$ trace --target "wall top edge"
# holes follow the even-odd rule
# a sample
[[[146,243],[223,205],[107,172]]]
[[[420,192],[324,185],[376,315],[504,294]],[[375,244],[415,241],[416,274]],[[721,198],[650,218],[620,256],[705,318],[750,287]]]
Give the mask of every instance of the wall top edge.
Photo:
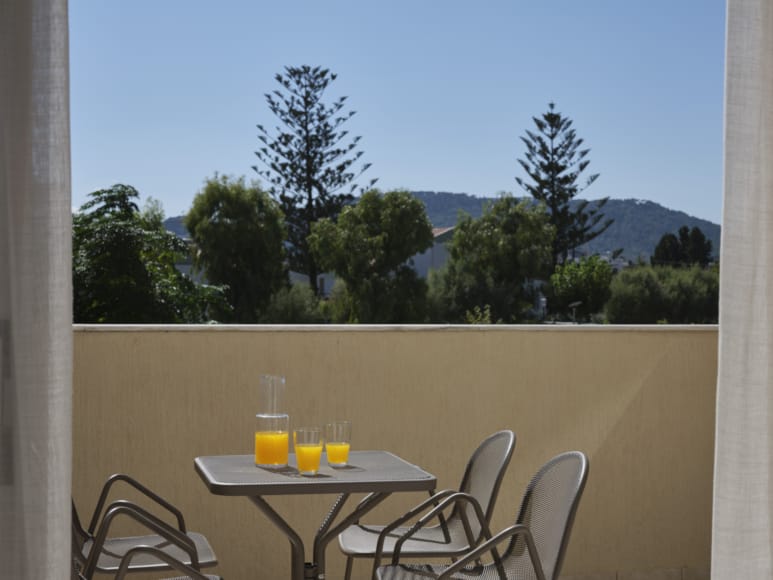
[[[73,324],[73,332],[182,332],[416,332],[482,332],[602,332],[606,333],[623,332],[656,332],[660,333],[681,332],[718,333],[718,324],[675,325],[596,325],[590,324],[576,325],[572,324],[512,325],[387,325],[361,324],[335,325],[328,324],[314,325],[184,325],[137,324]]]

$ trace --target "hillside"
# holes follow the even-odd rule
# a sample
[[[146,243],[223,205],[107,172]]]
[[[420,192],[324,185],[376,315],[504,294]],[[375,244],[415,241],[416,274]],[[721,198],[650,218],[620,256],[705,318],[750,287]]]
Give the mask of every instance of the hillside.
[[[711,240],[714,256],[718,255],[720,238],[720,226],[709,221],[693,217],[683,212],[669,209],[651,201],[628,199],[610,199],[604,208],[605,217],[611,218],[615,221],[606,232],[581,248],[582,252],[603,254],[622,248],[624,257],[630,260],[635,260],[641,256],[646,260],[652,254],[657,243],[665,233],[676,233],[681,226],[698,227]],[[424,203],[429,218],[434,227],[447,227],[455,225],[460,212],[464,212],[474,217],[478,217],[482,214],[485,204],[492,202],[492,198],[483,198],[461,193],[433,192],[420,191],[412,193]],[[188,237],[181,216],[167,218],[164,223],[167,229],[182,237]]]
[[[711,240],[714,256],[718,255],[720,239],[720,226],[709,221],[693,217],[683,212],[669,209],[651,201],[630,199],[609,199],[603,210],[605,217],[615,220],[606,232],[580,249],[585,252],[602,254],[623,248],[623,256],[630,260],[635,260],[640,256],[648,259],[661,237],[666,233],[676,233],[681,226],[698,227]],[[424,202],[430,220],[435,227],[446,227],[455,225],[459,212],[462,211],[474,217],[480,216],[486,203],[490,203],[493,198],[480,198],[469,195],[440,192],[414,192],[415,196]]]

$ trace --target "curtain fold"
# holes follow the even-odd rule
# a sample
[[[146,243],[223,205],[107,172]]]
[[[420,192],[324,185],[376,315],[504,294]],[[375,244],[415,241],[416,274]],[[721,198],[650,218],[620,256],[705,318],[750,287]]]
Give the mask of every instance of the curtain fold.
[[[712,578],[773,578],[773,392],[773,184],[773,4],[768,0],[728,0],[727,13],[725,112],[725,174],[721,253],[719,349],[712,545]]]
[[[67,0],[0,0],[0,577],[29,580],[69,578],[71,569],[70,540],[72,329],[68,31]]]

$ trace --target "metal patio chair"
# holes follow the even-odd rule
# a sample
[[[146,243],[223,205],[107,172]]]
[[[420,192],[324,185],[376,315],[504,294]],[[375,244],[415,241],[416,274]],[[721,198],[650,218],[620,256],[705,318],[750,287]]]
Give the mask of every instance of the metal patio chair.
[[[150,548],[165,552],[169,559],[178,561],[197,570],[202,567],[214,566],[218,562],[211,546],[205,535],[187,530],[183,516],[179,509],[128,475],[117,474],[110,477],[104,485],[87,530],[83,528],[74,501],[72,503],[72,544],[73,560],[83,578],[90,580],[96,572],[116,574],[123,564],[126,571],[147,571],[166,570],[172,567],[168,559],[161,558],[152,550],[136,550],[123,562],[124,556],[136,547]],[[175,526],[159,516],[128,500],[118,500],[106,505],[111,490],[117,482],[125,482],[137,490],[155,506],[175,520]],[[110,528],[117,519],[137,522],[151,533],[141,535],[121,537],[109,536]]]
[[[353,559],[366,557],[374,559],[373,572],[379,564],[381,555],[392,555],[398,541],[400,551],[404,556],[435,557],[447,557],[451,559],[466,552],[480,541],[483,531],[491,518],[501,482],[514,450],[516,438],[512,431],[502,430],[488,437],[480,444],[468,461],[459,489],[439,491],[388,525],[375,526],[357,523],[345,529],[338,537],[340,550],[347,556],[345,579],[351,579]],[[457,501],[447,517],[433,509],[443,501],[452,497]],[[411,528],[415,532],[408,538],[401,539]],[[420,515],[430,511],[434,511],[431,517]],[[413,520],[417,520],[410,528],[406,525]],[[475,511],[475,517],[468,516]]]
[[[533,478],[526,489],[515,524],[505,529],[467,553],[451,565],[415,564],[399,564],[399,551],[393,555],[392,565],[379,567],[376,576],[380,580],[423,580],[428,578],[478,580],[556,580],[559,575],[577,508],[587,479],[588,461],[584,453],[573,451],[556,456],[544,465]],[[496,547],[507,540],[509,543],[501,557]],[[492,561],[483,564],[480,559],[489,553]]]

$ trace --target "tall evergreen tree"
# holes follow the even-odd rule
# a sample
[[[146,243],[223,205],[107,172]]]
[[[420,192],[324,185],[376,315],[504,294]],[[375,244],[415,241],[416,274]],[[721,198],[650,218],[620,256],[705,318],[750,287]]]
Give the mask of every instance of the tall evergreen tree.
[[[603,220],[604,215],[601,211],[609,198],[604,198],[591,205],[589,201],[583,199],[573,208],[570,202],[597,179],[599,174],[591,174],[583,184],[579,183],[580,176],[591,162],[586,158],[590,150],[581,148],[584,141],[577,137],[572,125],[572,120],[555,111],[555,104],[550,102],[548,111],[539,118],[532,117],[537,131],[526,130],[526,136],[520,138],[526,146],[525,160],[518,160],[531,182],[516,176],[516,182],[536,200],[546,204],[550,217],[550,223],[555,227],[556,235],[553,244],[553,265],[564,262],[571,251],[601,234],[610,226],[613,220]]]
[[[319,268],[306,240],[311,232],[311,225],[322,218],[336,219],[342,208],[352,201],[357,186],[353,181],[371,166],[365,163],[358,171],[353,166],[364,153],[356,148],[361,138],[357,136],[348,141],[348,131],[341,129],[342,125],[354,115],[356,111],[342,112],[347,97],[341,97],[329,105],[322,101],[325,90],[337,77],[327,69],[305,65],[300,67],[285,67],[284,74],[278,73],[274,79],[283,87],[265,95],[270,110],[280,120],[283,127],[277,127],[273,137],[263,125],[257,125],[262,146],[255,152],[260,163],[252,168],[268,182],[271,195],[278,201],[285,216],[288,233],[290,268],[307,275],[313,292],[318,294],[317,279]],[[375,178],[364,189],[372,187]]]

